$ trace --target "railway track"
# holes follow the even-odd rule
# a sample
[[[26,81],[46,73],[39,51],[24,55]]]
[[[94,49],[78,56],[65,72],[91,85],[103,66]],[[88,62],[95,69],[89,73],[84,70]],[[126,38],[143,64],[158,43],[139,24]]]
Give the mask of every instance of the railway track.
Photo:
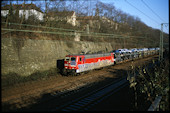
[[[63,105],[59,106],[52,110],[53,111],[86,111],[96,104],[103,100],[104,99],[112,95],[119,90],[124,87],[128,84],[128,82],[126,78],[126,77],[119,79],[111,83],[99,88],[100,89],[97,89],[87,94],[86,94],[83,96],[69,102]]]

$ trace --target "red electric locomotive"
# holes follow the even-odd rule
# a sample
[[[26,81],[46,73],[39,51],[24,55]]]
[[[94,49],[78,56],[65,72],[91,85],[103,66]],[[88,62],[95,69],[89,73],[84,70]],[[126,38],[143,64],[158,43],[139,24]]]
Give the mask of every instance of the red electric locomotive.
[[[80,73],[86,71],[95,69],[111,65],[113,65],[115,61],[114,57],[114,53],[104,53],[100,54],[90,54],[80,55],[82,54],[78,55],[66,55],[64,62],[64,68],[63,72],[65,75],[69,73],[73,74]]]

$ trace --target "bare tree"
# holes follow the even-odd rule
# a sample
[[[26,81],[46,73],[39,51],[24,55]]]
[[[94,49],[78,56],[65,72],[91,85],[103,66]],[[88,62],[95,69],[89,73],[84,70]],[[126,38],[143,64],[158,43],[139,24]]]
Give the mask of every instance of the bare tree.
[[[11,1],[2,0],[1,3],[1,7],[5,6],[6,5],[10,4]]]
[[[6,23],[6,28],[8,24],[8,22],[10,22],[13,15],[13,11],[12,2],[10,2],[10,7],[9,12],[7,16]]]
[[[25,8],[25,0],[24,1],[23,5],[24,9],[21,21],[20,25],[21,23],[22,24],[25,19],[25,13],[26,15]],[[21,24],[20,26],[21,29]]]
[[[47,13],[48,13],[50,8],[49,8],[51,1],[44,0],[46,1],[44,1],[45,9],[45,14],[44,18],[45,22],[45,25],[48,26],[48,22]]]

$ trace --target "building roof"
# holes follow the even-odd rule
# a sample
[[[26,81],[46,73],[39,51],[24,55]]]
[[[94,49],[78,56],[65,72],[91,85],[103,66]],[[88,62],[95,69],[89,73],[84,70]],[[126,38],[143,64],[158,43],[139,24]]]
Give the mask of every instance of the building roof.
[[[99,17],[91,16],[84,16],[80,17],[77,17],[77,20],[99,20]]]
[[[47,16],[58,16],[63,17],[72,16],[74,13],[74,11],[64,11],[60,12],[56,11],[57,12],[49,12],[48,11]]]
[[[18,4],[18,5],[16,4],[12,4],[12,8],[15,9],[19,9],[20,10],[25,8],[27,10],[34,9],[38,11],[43,13],[40,8],[39,8],[34,4],[30,3],[32,4],[24,4],[26,5],[22,4]],[[1,6],[1,10],[9,10],[10,9],[10,5],[6,5],[2,7]]]

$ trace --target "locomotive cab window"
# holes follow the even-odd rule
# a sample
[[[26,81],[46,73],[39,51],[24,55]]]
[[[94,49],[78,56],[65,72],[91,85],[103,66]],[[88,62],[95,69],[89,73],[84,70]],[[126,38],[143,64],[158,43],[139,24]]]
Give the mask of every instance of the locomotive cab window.
[[[71,61],[76,61],[76,58],[75,57],[71,57]]]

